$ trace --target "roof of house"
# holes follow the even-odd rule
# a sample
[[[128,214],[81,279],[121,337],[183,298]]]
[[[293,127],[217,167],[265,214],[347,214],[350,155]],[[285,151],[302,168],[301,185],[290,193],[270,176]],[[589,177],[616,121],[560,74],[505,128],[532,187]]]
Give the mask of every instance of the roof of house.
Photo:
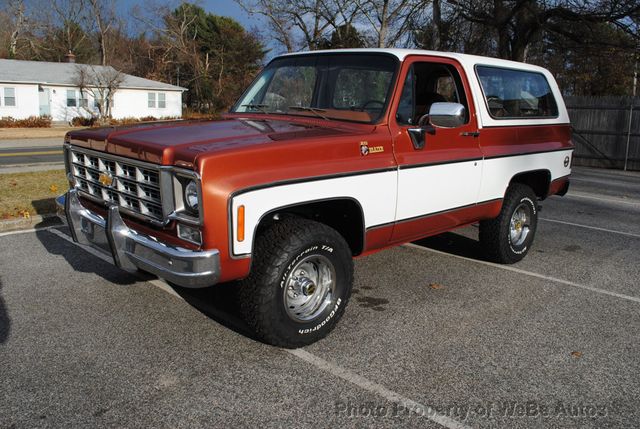
[[[83,68],[92,69],[94,73],[100,73],[104,72],[113,73],[114,69],[110,66],[88,65],[84,64],[35,61],[12,60],[8,59],[0,59],[0,82],[23,83],[31,83],[70,86],[76,86],[77,82],[78,68]],[[151,89],[171,91],[182,91],[186,90],[185,88],[161,82],[143,78],[123,73],[123,81],[119,88],[132,89]]]

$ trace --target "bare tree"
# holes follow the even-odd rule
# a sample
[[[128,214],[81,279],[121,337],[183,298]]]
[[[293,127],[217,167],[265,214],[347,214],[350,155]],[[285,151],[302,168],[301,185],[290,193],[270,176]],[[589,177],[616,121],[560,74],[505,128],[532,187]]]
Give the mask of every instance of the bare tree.
[[[494,31],[497,37],[497,52],[500,57],[520,61],[526,61],[529,47],[545,31],[557,33],[569,38],[578,37],[567,29],[567,23],[581,23],[585,25],[601,23],[613,23],[620,26],[640,10],[640,3],[636,0],[601,0],[595,1],[577,0],[449,0],[465,20],[480,24]]]
[[[285,48],[287,52],[294,52],[296,48],[294,33],[294,24],[291,19],[290,9],[287,4],[281,1],[273,0],[258,0],[254,1],[244,0],[234,0],[248,13],[254,15],[259,15],[266,18],[274,39]]]
[[[338,0],[234,0],[249,13],[266,17],[275,40],[285,47],[288,53],[301,49],[315,50],[322,46],[324,41],[328,39],[332,32],[346,25],[351,25],[357,17],[358,10],[354,2]],[[296,41],[296,33],[302,37],[301,43]]]
[[[364,23],[368,25],[370,29],[375,35],[375,46],[381,48],[395,46],[411,32],[409,31],[411,22],[418,14],[422,14],[426,10],[429,0],[355,0],[354,2],[357,6],[364,19]]]
[[[95,32],[100,52],[100,64],[105,65],[107,64],[107,47],[109,35],[117,19],[115,11],[115,0],[88,0],[88,12],[91,15],[87,17],[87,21],[91,24],[87,27]]]
[[[113,100],[116,93],[124,81],[125,75],[112,67],[106,66],[77,65],[74,83],[80,90],[82,100],[89,100],[84,96],[89,93],[95,101],[95,105],[98,111],[98,117],[101,122],[106,122],[112,115]],[[94,111],[88,103],[83,105],[81,101],[81,107],[92,116],[96,116]]]
[[[23,0],[11,0],[7,2],[8,10],[12,26],[9,38],[9,58],[16,58],[18,42],[26,27],[27,19],[26,14],[25,5]]]

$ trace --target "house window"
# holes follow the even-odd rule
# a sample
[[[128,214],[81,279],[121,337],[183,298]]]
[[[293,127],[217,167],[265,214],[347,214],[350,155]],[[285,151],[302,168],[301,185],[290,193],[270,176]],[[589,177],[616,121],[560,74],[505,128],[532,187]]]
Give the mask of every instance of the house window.
[[[159,93],[149,92],[148,95],[148,107],[151,108],[157,108],[155,107],[162,109],[166,108],[166,94],[164,93]]]
[[[15,89],[16,88],[11,88],[5,87],[4,90],[4,105],[7,106],[16,106]]]
[[[89,105],[88,94],[83,91],[80,91],[80,107],[84,108],[88,108]]]
[[[76,107],[77,105],[76,92],[75,90],[67,90],[67,104],[66,102],[67,107]]]

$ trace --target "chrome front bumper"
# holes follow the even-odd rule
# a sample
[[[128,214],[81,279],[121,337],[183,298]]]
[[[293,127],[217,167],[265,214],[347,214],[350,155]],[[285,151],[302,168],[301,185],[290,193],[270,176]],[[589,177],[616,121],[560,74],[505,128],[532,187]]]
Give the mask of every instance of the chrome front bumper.
[[[106,219],[84,207],[80,202],[77,191],[72,189],[56,199],[58,215],[69,227],[73,240],[77,243],[90,246],[111,255],[114,260],[115,265],[128,272],[134,272],[139,269],[154,274],[180,286],[194,288],[214,285],[218,281],[220,274],[219,250],[194,251],[162,243],[154,238],[131,229],[123,222],[117,206],[109,206]]]

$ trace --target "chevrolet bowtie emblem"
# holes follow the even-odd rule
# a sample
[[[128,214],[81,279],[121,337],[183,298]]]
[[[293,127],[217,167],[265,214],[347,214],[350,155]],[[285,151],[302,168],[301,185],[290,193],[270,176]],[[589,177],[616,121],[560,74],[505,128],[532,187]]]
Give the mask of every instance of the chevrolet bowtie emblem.
[[[108,172],[104,172],[100,174],[98,179],[101,184],[106,187],[110,187],[114,185],[115,181],[113,176]]]

